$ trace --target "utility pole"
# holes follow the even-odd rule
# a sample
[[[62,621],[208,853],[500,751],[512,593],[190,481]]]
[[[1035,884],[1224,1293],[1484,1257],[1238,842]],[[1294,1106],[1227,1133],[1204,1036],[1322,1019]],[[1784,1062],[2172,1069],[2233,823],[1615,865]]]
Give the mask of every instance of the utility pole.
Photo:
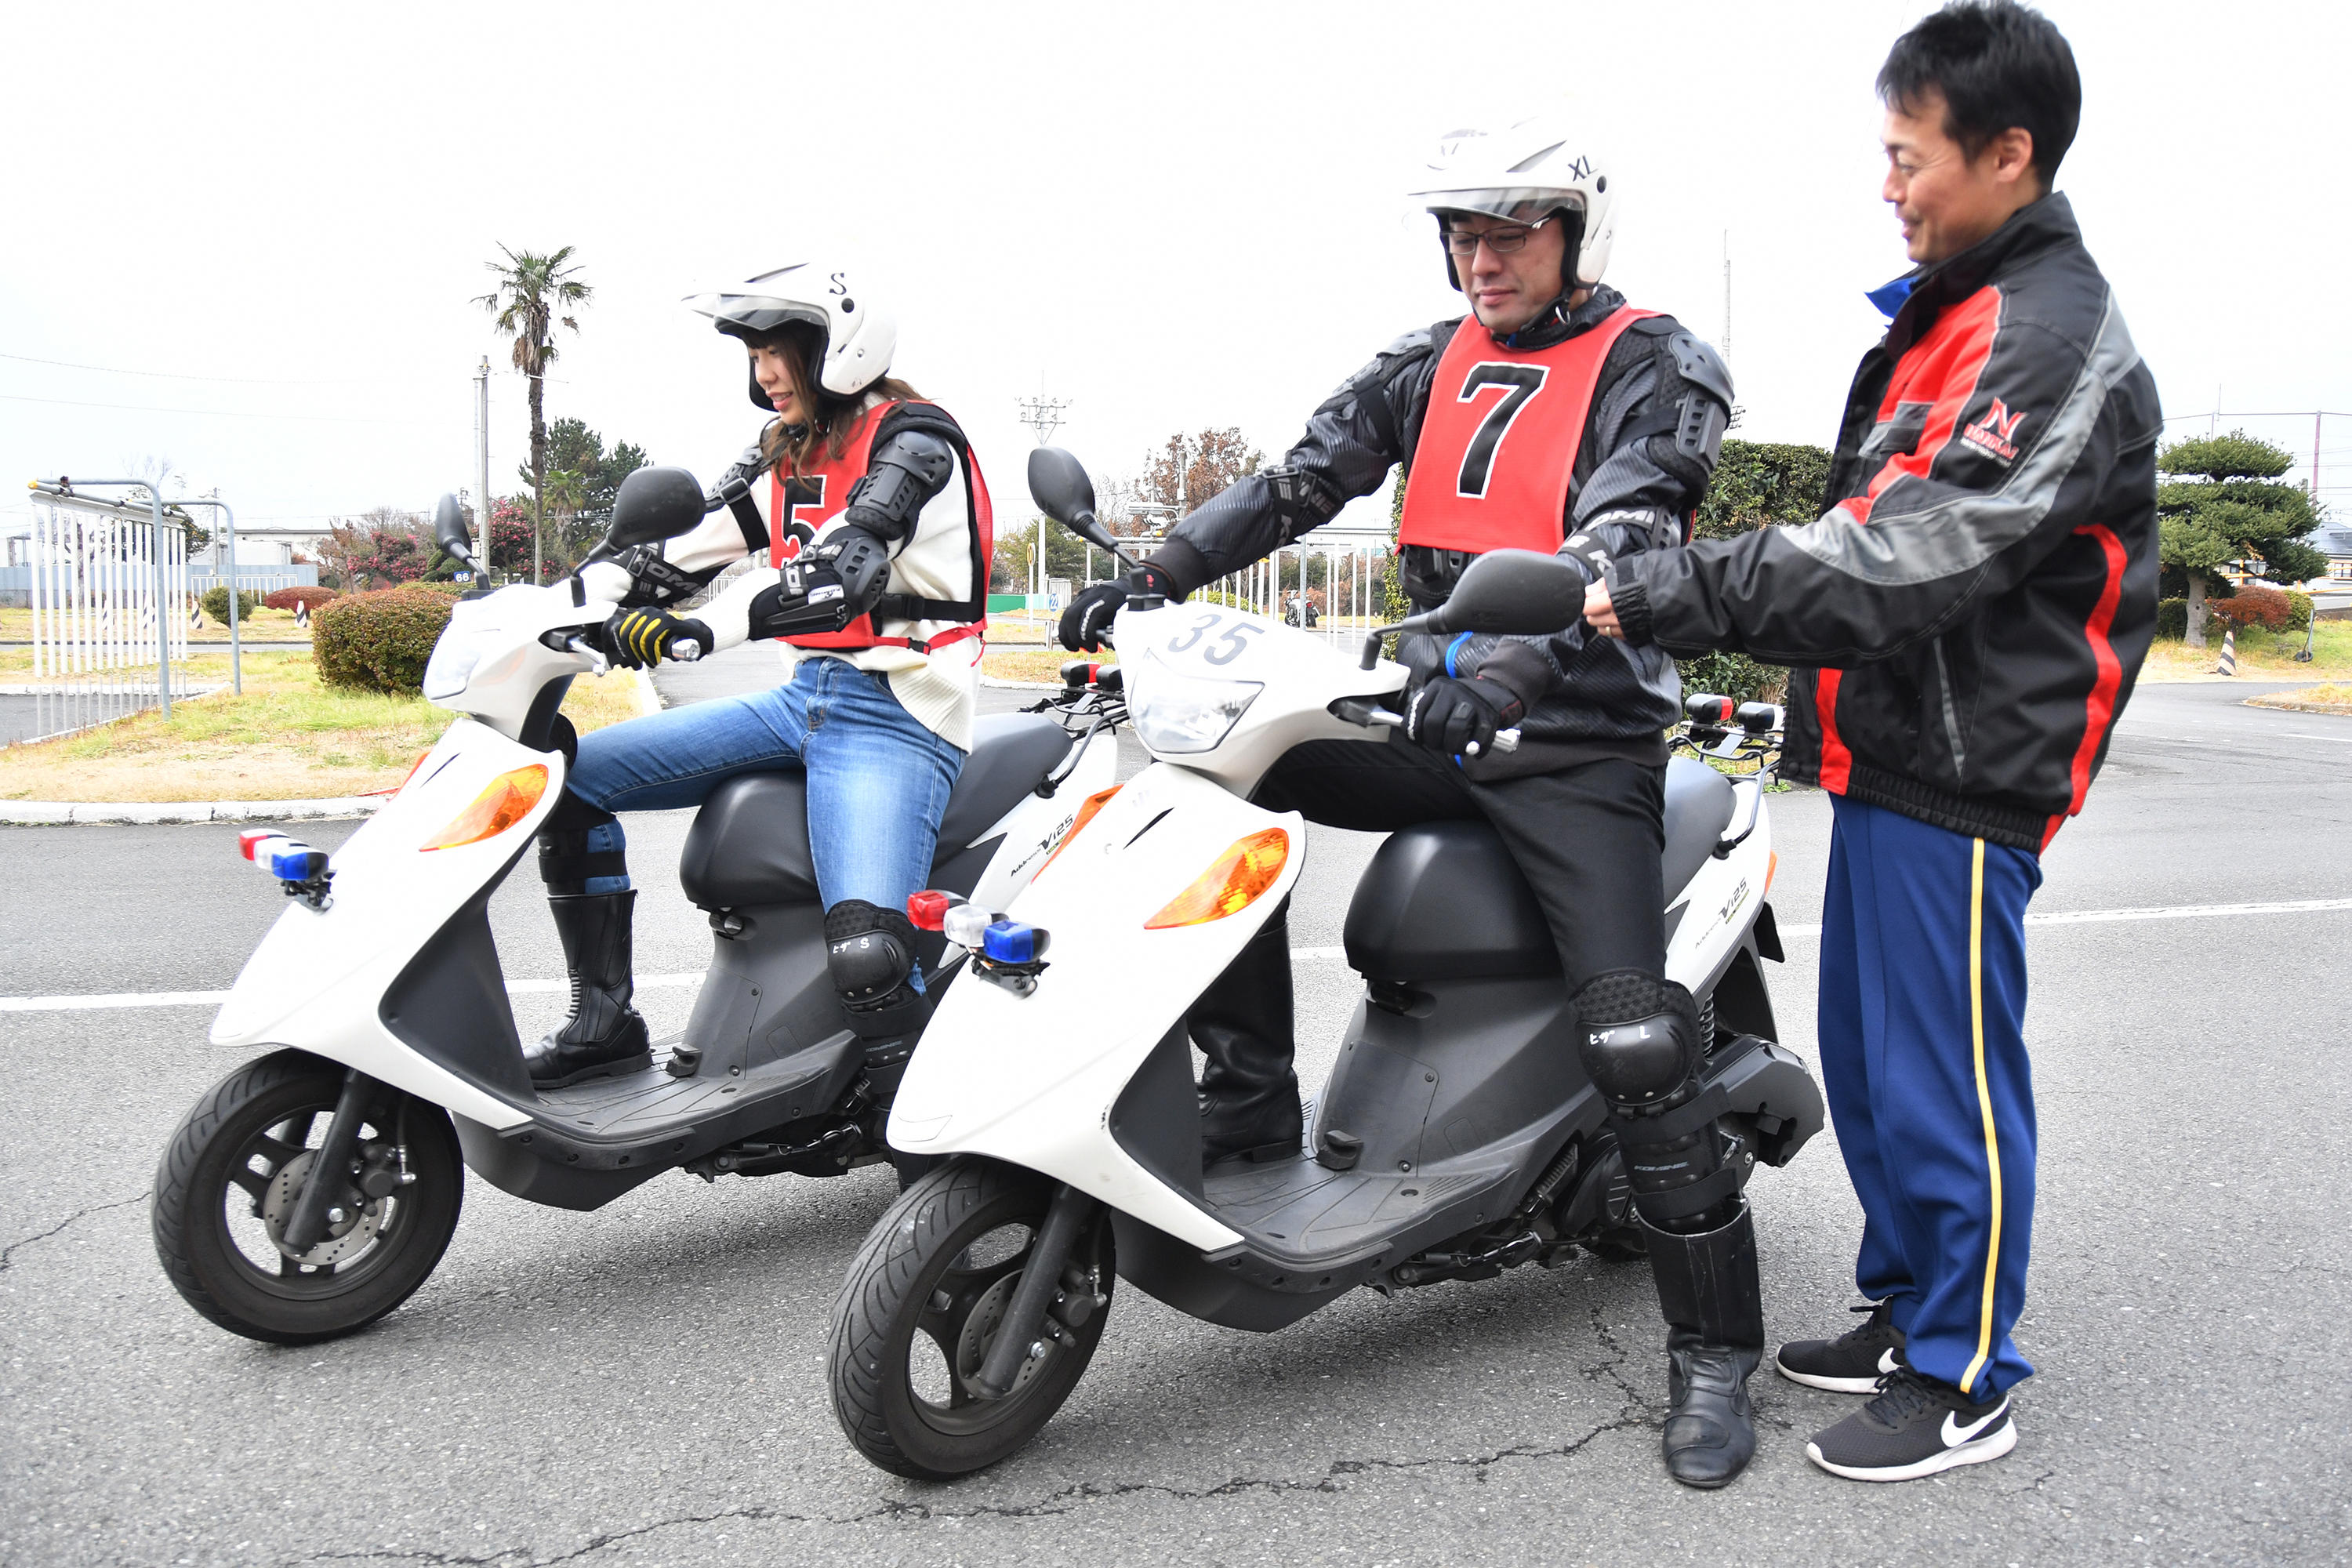
[[[1063,421],[1063,412],[1070,405],[1067,399],[1049,398],[1044,394],[1041,381],[1041,393],[1036,397],[1017,399],[1021,421],[1031,428],[1040,447],[1049,445],[1053,436]],[[1041,597],[1046,593],[1045,557],[1046,521],[1041,513],[1037,521],[1036,557],[1033,572],[1034,592]]]
[[[1723,233],[1724,298],[1723,326],[1718,348],[1727,369],[1731,362],[1733,288],[1732,281],[1732,265],[1728,251],[1728,232],[1727,228]],[[1738,428],[1741,423],[1745,406],[1735,402],[1728,413],[1727,430]]]
[[[485,354],[477,374],[478,392],[477,408],[478,470],[480,488],[478,493],[475,556],[480,572],[487,575],[490,497],[488,479],[488,394],[490,365]]]

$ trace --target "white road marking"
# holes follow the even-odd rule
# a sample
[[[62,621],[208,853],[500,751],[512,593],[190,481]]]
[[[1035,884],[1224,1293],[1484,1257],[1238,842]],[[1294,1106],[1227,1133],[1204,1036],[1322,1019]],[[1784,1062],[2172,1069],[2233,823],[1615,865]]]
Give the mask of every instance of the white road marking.
[[[2318,734],[2308,732],[2287,731],[2279,733],[2290,738],[2301,738],[2332,742],[2339,743],[2352,743],[2352,736]]]
[[[2022,922],[2029,927],[2072,925],[2207,918],[2228,918],[2352,910],[2352,898],[2223,905],[2135,908],[2095,910],[2029,913]],[[1817,938],[1822,930],[1819,924],[1780,923],[1778,930],[1782,936],[1791,938]]]
[[[2352,910],[2352,898],[2219,905],[2135,908],[2029,914],[2024,922],[2028,927],[2215,918],[2219,919]],[[0,1013],[46,1013],[184,1006],[218,1006],[228,998],[226,990],[0,997]],[[639,976],[635,984],[643,989],[698,985],[705,976],[701,972]],[[562,993],[569,988],[567,979],[534,979],[510,982],[507,989],[513,994]],[[1294,963],[1345,962],[1344,946],[1320,946],[1292,949]],[[1780,922],[1777,931],[1787,939],[1819,938],[1821,925]]]
[[[226,1002],[230,993],[225,990],[32,996],[0,996],[0,1013],[36,1013],[181,1006],[217,1006]],[[507,987],[510,994],[564,993],[570,988],[568,979],[536,979],[511,981]],[[635,981],[637,989],[698,985],[705,976],[698,973],[641,976]]]

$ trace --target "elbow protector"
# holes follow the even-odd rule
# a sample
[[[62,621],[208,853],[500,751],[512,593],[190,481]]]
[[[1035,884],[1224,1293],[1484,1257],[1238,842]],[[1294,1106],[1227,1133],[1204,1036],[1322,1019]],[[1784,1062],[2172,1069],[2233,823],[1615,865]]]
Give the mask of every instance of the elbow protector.
[[[890,573],[890,549],[886,542],[860,526],[851,525],[838,530],[828,542],[834,569],[841,584],[846,615],[851,618],[869,612],[886,593]]]
[[[897,431],[876,448],[869,459],[867,471],[852,489],[845,513],[845,522],[887,543],[900,542],[912,534],[923,507],[944,488],[954,468],[955,452],[938,437],[922,430]]]

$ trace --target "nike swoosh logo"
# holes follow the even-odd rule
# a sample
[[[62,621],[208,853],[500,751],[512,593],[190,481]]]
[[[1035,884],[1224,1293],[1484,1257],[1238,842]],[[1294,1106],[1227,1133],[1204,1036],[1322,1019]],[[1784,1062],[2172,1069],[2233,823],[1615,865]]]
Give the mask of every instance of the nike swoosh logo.
[[[1876,1370],[1883,1374],[1890,1374],[1898,1370],[1899,1364],[1893,1349],[1883,1351]]]
[[[1964,1428],[1957,1423],[1956,1413],[1948,1413],[1941,1428],[1942,1439],[1948,1448],[1956,1447],[1974,1439],[2007,1412],[2009,1403],[2005,1398],[1997,1408]]]

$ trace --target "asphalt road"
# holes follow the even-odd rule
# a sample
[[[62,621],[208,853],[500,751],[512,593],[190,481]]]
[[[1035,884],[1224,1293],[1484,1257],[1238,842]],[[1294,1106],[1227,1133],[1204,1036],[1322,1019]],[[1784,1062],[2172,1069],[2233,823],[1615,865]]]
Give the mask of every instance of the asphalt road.
[[[1381,1298],[1362,1292],[1271,1337],[1210,1329],[1123,1289],[1100,1354],[1066,1409],[1025,1453],[953,1487],[908,1484],[866,1467],[835,1427],[822,1376],[827,1301],[853,1249],[894,1194],[887,1169],[832,1181],[661,1178],[591,1215],[535,1209],[474,1181],[456,1243],[433,1280],[374,1331],[329,1346],[278,1351],[225,1335],[184,1308],[152,1259],[144,1196],[155,1157],[187,1104],[236,1063],[205,1045],[208,1008],[0,1014],[9,1115],[0,1164],[0,1563],[2341,1563],[2352,1519],[2347,1114],[2352,911],[2037,926],[2031,937],[2042,1161],[2032,1293],[2019,1337],[2042,1373],[2021,1390],[2015,1455],[1923,1484],[1866,1489],[1815,1471],[1801,1442],[1850,1402],[1758,1374],[1763,1450],[1747,1477],[1714,1495],[1674,1487],[1655,1459],[1664,1363],[1645,1269],[1591,1262]],[[2037,912],[2352,897],[2352,722],[2236,707],[2242,687],[2149,687],[2128,712],[2088,812],[2052,847]],[[18,994],[223,988],[283,900],[233,855],[234,828],[0,829],[16,895],[0,907],[1,994]],[[1752,1185],[1775,1335],[1844,1328],[1858,1217],[1829,1136]],[[632,820],[642,973],[698,967],[709,937],[675,889],[682,814]],[[1773,798],[1781,921],[1817,921],[1828,813],[1821,795]],[[1293,921],[1301,946],[1336,945],[1348,889],[1372,841],[1318,830]],[[560,973],[547,920],[526,874],[493,909],[509,975]],[[1343,964],[1301,966],[1301,1038],[1319,1074],[1353,995]],[[1811,1051],[1811,941],[1772,976],[1785,1040]],[[683,1020],[688,991],[644,994],[656,1030]],[[517,998],[526,1033],[552,1021],[555,997]],[[348,824],[300,829],[332,844]]]

